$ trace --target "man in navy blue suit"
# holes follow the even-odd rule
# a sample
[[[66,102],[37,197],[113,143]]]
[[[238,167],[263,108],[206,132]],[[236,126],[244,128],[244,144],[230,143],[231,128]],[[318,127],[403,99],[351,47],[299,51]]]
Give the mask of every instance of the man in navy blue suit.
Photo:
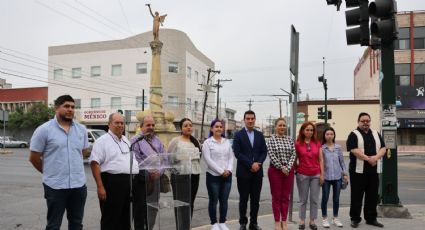
[[[237,159],[237,168],[236,173],[238,190],[240,195],[239,206],[239,213],[240,217],[239,221],[240,225],[240,230],[246,230],[248,220],[246,216],[248,199],[250,199],[250,219],[249,230],[262,230],[258,225],[257,219],[259,207],[260,194],[262,188],[263,170],[262,165],[267,155],[267,149],[265,140],[262,133],[254,129],[256,117],[254,111],[249,110],[244,113],[244,119],[245,127],[234,135],[233,148],[235,156]]]

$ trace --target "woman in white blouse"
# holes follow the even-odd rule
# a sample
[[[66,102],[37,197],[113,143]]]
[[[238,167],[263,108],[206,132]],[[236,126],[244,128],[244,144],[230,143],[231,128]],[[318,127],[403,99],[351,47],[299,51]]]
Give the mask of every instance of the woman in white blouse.
[[[233,150],[230,141],[224,137],[224,122],[217,119],[212,121],[211,125],[210,136],[204,143],[202,148],[203,158],[207,166],[206,178],[206,182],[209,198],[208,210],[212,226],[211,230],[229,230],[225,223],[227,214],[228,200],[231,188],[233,164]],[[217,203],[220,202],[219,215],[219,219],[217,222]]]
[[[173,167],[176,171],[171,175],[171,182],[173,190],[173,199],[185,202],[190,202],[190,211],[188,207],[182,207],[176,208],[176,230],[186,230],[190,229],[190,221],[193,214],[194,201],[198,190],[201,170],[200,163],[200,156],[201,148],[199,142],[191,135],[193,131],[193,124],[189,118],[183,118],[180,122],[181,135],[172,139],[169,144],[168,152],[172,154],[171,160],[172,160]]]

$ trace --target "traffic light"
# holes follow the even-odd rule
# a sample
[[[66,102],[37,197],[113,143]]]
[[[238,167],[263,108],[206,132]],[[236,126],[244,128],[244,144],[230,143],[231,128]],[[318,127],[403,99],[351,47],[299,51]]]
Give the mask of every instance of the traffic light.
[[[360,44],[362,46],[369,46],[370,37],[369,28],[369,15],[368,0],[346,0],[346,7],[349,8],[354,7],[358,7],[348,11],[346,11],[346,22],[347,26],[351,27],[352,25],[357,27],[347,29],[346,34],[347,44],[350,45]]]
[[[327,1],[327,5],[335,5],[337,7],[337,11],[341,10],[340,9],[340,6],[342,2],[342,0],[325,0]]]
[[[327,113],[327,118],[328,120],[332,119],[332,111],[328,110]]]
[[[372,18],[372,22],[370,26],[370,30],[372,37],[372,48],[378,48],[381,43],[385,45],[390,44],[396,39],[397,39],[398,29],[397,23],[395,15],[397,11],[397,6],[395,0],[375,0],[375,2],[370,3],[369,8],[369,13]]]
[[[325,115],[326,115],[324,111],[322,110],[325,108],[322,107],[318,107],[318,119],[325,119]]]

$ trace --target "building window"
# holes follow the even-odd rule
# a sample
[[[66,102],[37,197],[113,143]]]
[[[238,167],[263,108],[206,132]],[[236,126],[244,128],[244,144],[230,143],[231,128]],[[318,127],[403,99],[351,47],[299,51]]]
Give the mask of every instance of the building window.
[[[410,64],[395,64],[395,75],[410,75]]]
[[[121,76],[122,72],[122,65],[120,64],[114,64],[116,65],[112,65],[111,70],[111,76]]]
[[[198,111],[199,104],[198,101],[195,101],[194,104],[194,110],[197,111]]]
[[[194,71],[195,76],[195,80],[198,84],[199,82],[199,72],[198,71]]]
[[[425,85],[425,75],[414,75],[414,86],[417,87],[424,87]]]
[[[204,75],[202,75],[202,84],[207,84],[206,80],[206,76]]]
[[[82,69],[80,68],[72,68],[72,78],[81,78],[82,73]]]
[[[425,38],[415,38],[414,41],[414,49],[424,49],[425,47]]]
[[[425,38],[425,26],[416,26],[418,27],[414,27],[414,38]]]
[[[191,98],[187,98],[186,104],[186,108],[189,110],[193,109],[192,108],[191,102]]]
[[[396,49],[401,50],[411,49],[410,48],[410,40],[408,39],[401,39],[396,41],[398,41],[398,43],[396,45]]]
[[[63,69],[54,69],[54,78],[55,80],[59,80],[63,79]]]
[[[178,73],[178,63],[176,62],[169,62],[169,66],[168,69],[170,73]]]
[[[399,80],[398,85],[401,86],[409,86],[410,84],[410,76],[405,76],[405,75],[403,76],[398,76]]]
[[[191,67],[188,66],[187,69],[187,76],[190,80],[191,78]]]
[[[136,99],[136,107],[138,108],[142,108],[143,106],[143,102],[145,106],[146,108],[147,102],[147,96],[144,96],[144,99],[143,96],[137,96]]]
[[[74,97],[75,109],[81,109],[81,99],[75,99]]]
[[[91,108],[100,108],[101,103],[101,99],[99,98],[91,98]]]
[[[111,97],[111,109],[120,109],[121,107],[121,97]]]
[[[146,74],[147,72],[147,63],[136,63],[136,73],[139,74]]]
[[[99,66],[92,66],[91,69],[91,76],[94,77],[101,76],[101,67]]]
[[[168,103],[170,106],[177,107],[179,102],[179,100],[178,96],[168,96]]]

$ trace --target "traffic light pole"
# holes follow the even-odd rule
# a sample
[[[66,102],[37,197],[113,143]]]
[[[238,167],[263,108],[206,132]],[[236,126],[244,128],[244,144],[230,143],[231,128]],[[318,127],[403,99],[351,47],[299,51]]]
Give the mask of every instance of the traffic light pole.
[[[328,114],[327,103],[327,88],[328,90],[327,83],[327,79],[325,77],[325,57],[323,57],[323,85],[325,93],[324,109],[325,115],[325,126],[327,127]]]
[[[398,170],[397,161],[398,157],[397,150],[397,127],[395,124],[388,126],[387,121],[396,116],[395,109],[396,95],[395,76],[394,47],[393,42],[390,42],[381,46],[381,58],[383,78],[381,82],[381,102],[382,106],[381,111],[381,122],[382,120],[381,132],[387,148],[387,152],[383,157],[383,168],[381,176],[380,197],[381,203],[378,208],[384,217],[401,218],[412,218],[407,208],[402,206],[398,195]]]
[[[383,170],[381,184],[381,194],[382,204],[399,205],[400,201],[398,195],[398,189],[397,149],[397,143],[395,140],[394,143],[387,143],[387,154],[383,158]],[[381,91],[382,111],[390,106],[395,109],[396,92],[395,81],[394,50],[394,46],[392,42],[389,43],[381,47],[382,57],[382,70],[384,77],[381,83]],[[382,129],[382,133],[384,137],[388,135],[395,136],[397,135],[397,127],[394,126],[389,129],[383,126]],[[383,112],[381,117],[384,121],[386,118],[385,112]]]
[[[327,79],[325,77],[325,57],[323,57],[323,75],[318,77],[318,81],[323,83],[324,93],[325,91],[324,108],[324,117],[323,115],[325,126],[327,127],[328,114],[327,105],[327,88],[328,90],[327,83]],[[319,118],[320,120],[320,117]]]

